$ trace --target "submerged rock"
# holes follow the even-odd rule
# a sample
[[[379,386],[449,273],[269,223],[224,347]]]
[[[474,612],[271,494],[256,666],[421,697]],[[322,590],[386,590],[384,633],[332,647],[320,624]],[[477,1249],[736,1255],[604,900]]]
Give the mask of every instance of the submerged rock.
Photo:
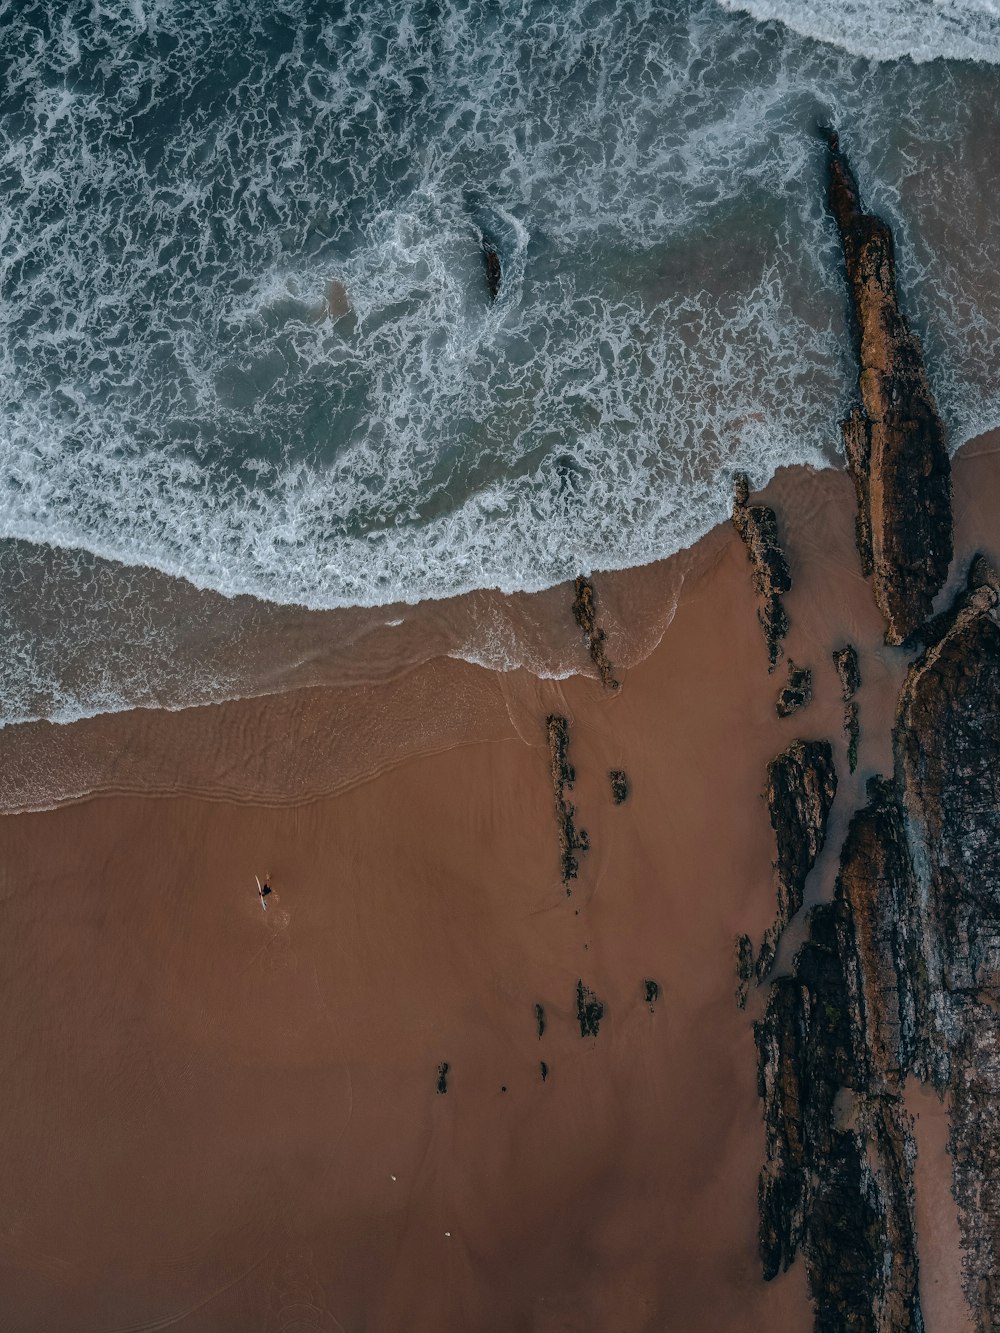
[[[773,510],[764,506],[750,506],[749,501],[749,482],[745,473],[737,473],[734,479],[734,499],[732,522],[745,546],[752,569],[752,580],[758,603],[757,615],[763,631],[768,654],[769,671],[773,671],[781,652],[781,641],[788,632],[788,619],[780,597],[791,588],[790,571],[779,541],[776,515]]]
[[[787,664],[787,681],[780,691],[775,706],[778,717],[784,719],[810,703],[812,698],[812,674],[810,669],[797,666],[790,658]]]
[[[500,258],[497,248],[491,240],[484,235],[481,246],[487,289],[490,296],[491,302],[495,303],[498,298],[502,284],[503,275]]]
[[[662,989],[659,983],[652,979],[646,978],[643,982],[643,990],[645,1001],[649,1006],[652,1013],[655,1004],[660,998],[662,993]]]
[[[788,923],[803,905],[805,881],[824,845],[828,818],[837,789],[837,779],[830,742],[797,740],[768,764],[765,795],[776,840],[777,857],[774,863],[777,907],[775,924],[765,933],[756,967],[758,981],[767,975],[773,965],[780,937]]]
[[[448,1090],[447,1083],[447,1078],[449,1070],[449,1063],[443,1062],[437,1066],[437,1083],[436,1090],[438,1095],[442,1095],[446,1094]]]
[[[613,668],[607,656],[605,647],[606,637],[605,631],[597,624],[595,598],[593,585],[586,577],[580,576],[575,579],[574,589],[573,614],[585,637],[590,655],[603,686],[608,689],[617,690],[620,683],[614,678]]]
[[[622,770],[611,770],[609,775],[611,786],[612,799],[615,805],[619,805],[625,802],[630,792],[630,785],[626,773]]]
[[[828,205],[837,223],[845,259],[858,358],[860,404],[842,425],[848,463],[855,485],[858,503],[857,542],[864,574],[871,578],[875,599],[886,621],[886,643],[898,645],[907,642],[929,616],[933,599],[944,583],[952,555],[952,528],[950,463],[943,427],[927,379],[920,343],[898,308],[893,237],[886,222],[862,210],[856,181],[834,133],[829,131]]]

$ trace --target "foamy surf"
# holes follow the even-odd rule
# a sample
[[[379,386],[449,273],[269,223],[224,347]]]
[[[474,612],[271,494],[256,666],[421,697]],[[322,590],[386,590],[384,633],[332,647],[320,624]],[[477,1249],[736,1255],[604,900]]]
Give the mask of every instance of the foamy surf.
[[[1000,63],[1000,8],[991,0],[717,0],[728,11],[747,13],[760,22],[777,20],[801,36],[832,44],[856,56],[879,62],[908,58],[918,63],[939,59]]]
[[[904,306],[926,343],[933,384],[956,444],[1000,418],[995,349],[1000,335],[996,220],[975,204],[998,184],[988,145],[999,128],[991,71],[968,64],[933,65],[871,63],[704,0],[690,5],[544,4],[500,15],[490,6],[278,4],[110,4],[86,14],[48,0],[0,3],[0,161],[6,201],[0,234],[0,535],[10,546],[0,576],[50,589],[49,614],[14,616],[0,595],[0,624],[8,645],[0,717],[60,716],[159,701],[170,706],[270,688],[296,671],[220,659],[207,671],[182,635],[164,638],[154,593],[96,668],[65,670],[66,644],[99,643],[108,597],[89,574],[94,559],[165,573],[207,592],[323,611],[440,599],[477,589],[537,591],[579,573],[643,565],[689,545],[728,512],[731,472],[742,468],[760,485],[783,463],[838,464],[837,419],[850,398],[852,374],[837,246],[823,206],[819,121],[839,125],[868,197],[898,232]],[[41,577],[48,549],[80,553],[80,572],[56,595]],[[480,253],[486,235],[502,255],[503,288],[491,304]],[[464,642],[467,656],[495,657],[495,647]],[[162,666],[149,678],[150,643],[161,645]]]

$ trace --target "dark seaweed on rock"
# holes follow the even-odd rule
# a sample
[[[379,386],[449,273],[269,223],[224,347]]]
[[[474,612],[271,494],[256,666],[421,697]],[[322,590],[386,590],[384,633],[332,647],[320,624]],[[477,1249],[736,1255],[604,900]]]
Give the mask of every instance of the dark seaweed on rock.
[[[597,1036],[600,1024],[604,1017],[605,1007],[603,1003],[591,989],[585,986],[581,978],[577,984],[576,992],[577,1006],[577,1016],[582,1037]]]
[[[593,585],[587,578],[580,576],[575,579],[572,609],[575,620],[583,632],[587,643],[589,652],[603,686],[616,691],[619,687],[619,683],[614,677],[613,668],[607,656],[605,647],[606,633],[597,623],[595,597]]]
[[[757,961],[757,979],[762,980],[773,966],[779,939],[786,926],[803,905],[805,881],[824,845],[828,818],[837,789],[837,779],[830,742],[797,740],[768,764],[765,795],[776,840],[777,857],[774,863],[777,907],[775,924],[766,932]]]
[[[769,671],[773,671],[781,652],[781,641],[788,632],[788,619],[780,597],[791,589],[790,571],[778,537],[777,519],[773,510],[764,506],[750,506],[749,501],[749,483],[746,473],[735,473],[732,522],[746,548],[752,571],[753,586],[758,602],[757,615],[763,631],[768,653]]]
[[[797,666],[790,658],[787,664],[787,681],[780,691],[776,703],[776,710],[778,717],[784,719],[809,704],[812,698],[812,674],[810,669]]]
[[[655,1004],[659,999],[662,993],[662,989],[659,983],[652,979],[644,979],[643,984],[644,997],[652,1012]]]
[[[534,1007],[537,1035],[540,1040],[543,1035],[546,1027],[546,1018],[544,1008],[542,1004],[536,1003]]]
[[[630,785],[626,773],[622,770],[611,770],[609,775],[611,786],[612,799],[615,805],[620,805],[629,797]]]
[[[886,643],[905,644],[930,615],[933,599],[944,583],[952,555],[952,528],[950,462],[943,427],[927,379],[920,343],[898,308],[893,235],[885,221],[862,210],[856,181],[833,131],[825,131],[828,147],[828,204],[839,231],[844,254],[859,367],[858,389],[861,402],[842,425],[848,462],[858,500],[857,542],[864,574],[871,578],[875,599],[886,621]]]
[[[443,1062],[437,1067],[437,1085],[436,1090],[438,1095],[442,1095],[446,1094],[448,1090],[447,1083],[447,1077],[449,1070],[449,1063]]]
[[[566,797],[566,790],[573,787],[575,772],[568,760],[569,732],[567,719],[558,715],[549,715],[546,722],[550,759],[550,771],[553,787],[559,833],[561,874],[564,885],[577,878],[579,867],[577,852],[589,850],[589,839],[585,830],[577,830],[575,822],[575,807]]]

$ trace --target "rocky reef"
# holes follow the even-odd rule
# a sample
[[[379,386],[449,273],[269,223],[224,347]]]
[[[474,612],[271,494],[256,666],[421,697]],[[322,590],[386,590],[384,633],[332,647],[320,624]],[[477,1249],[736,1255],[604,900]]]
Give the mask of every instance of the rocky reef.
[[[622,770],[610,770],[609,776],[611,787],[612,800],[615,805],[623,804],[627,800],[630,790],[630,784],[626,773]]]
[[[752,572],[752,581],[758,604],[757,615],[763,631],[768,655],[769,671],[773,671],[781,652],[781,642],[788,630],[788,620],[781,598],[791,587],[790,571],[779,540],[776,515],[770,507],[749,505],[749,482],[745,472],[735,474],[732,522],[746,549]]]
[[[854,814],[843,846],[834,902],[817,905],[809,915],[809,939],[794,958],[791,974],[772,983],[764,1018],[755,1027],[767,1147],[759,1190],[761,1257],[766,1276],[774,1276],[802,1253],[816,1310],[816,1329],[922,1330],[913,1198],[914,1140],[902,1098],[907,1077],[926,1081],[950,1098],[953,1181],[963,1250],[964,1290],[981,1333],[1000,1327],[1000,783],[1000,578],[986,561],[977,557],[952,607],[923,627],[924,652],[911,664],[898,702],[893,737],[894,773],[867,784],[867,804]],[[787,835],[798,839],[803,860],[810,848],[794,814]]]
[[[859,402],[842,426],[847,457],[858,500],[857,541],[864,574],[871,579],[876,601],[886,621],[886,643],[905,644],[929,617],[933,598],[945,582],[952,554],[952,521],[950,497],[950,463],[943,426],[928,383],[920,342],[909,328],[897,301],[894,242],[891,230],[883,220],[863,210],[856,181],[835,133],[828,133],[828,205],[838,227],[845,260],[859,370]]]
[[[568,760],[569,730],[567,718],[557,715],[549,715],[546,722],[550,761],[550,772],[553,788],[559,836],[561,874],[564,885],[577,878],[579,867],[578,852],[589,850],[589,838],[585,830],[577,829],[575,821],[575,807],[565,794],[575,783],[575,771]]]
[[[824,845],[828,818],[837,788],[837,779],[830,742],[797,740],[768,764],[765,795],[775,836],[777,855],[774,864],[777,906],[776,920],[766,933],[758,956],[756,968],[758,980],[763,979],[772,969],[781,933],[803,904],[805,881]]]
[[[606,688],[614,690],[619,689],[619,682],[615,679],[612,665],[607,656],[605,645],[606,633],[597,621],[595,595],[593,585],[587,578],[580,576],[575,581],[572,608],[575,620],[583,632],[590,655],[602,684]]]

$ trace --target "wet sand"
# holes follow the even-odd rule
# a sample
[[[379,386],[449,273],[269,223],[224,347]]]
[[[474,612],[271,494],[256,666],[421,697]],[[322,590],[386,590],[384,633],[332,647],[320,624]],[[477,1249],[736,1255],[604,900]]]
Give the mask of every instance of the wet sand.
[[[853,551],[853,490],[846,475],[792,468],[769,485],[794,576],[787,654],[814,669],[814,703],[783,722],[773,712],[782,667],[769,677],[743,547],[727,525],[672,562],[605,581],[611,660],[623,606],[663,635],[612,695],[582,673],[559,682],[438,657],[382,684],[306,690],[180,713],[144,712],[5,735],[8,798],[49,774],[53,790],[121,789],[116,793],[0,820],[0,870],[6,941],[0,1201],[0,1327],[21,1330],[455,1330],[621,1333],[804,1333],[812,1324],[801,1263],[769,1285],[761,1280],[756,1244],[756,1178],[764,1148],[752,1027],[762,996],[737,1009],[734,938],[744,931],[757,943],[773,917],[772,836],[761,794],[766,762],[795,737],[833,739],[840,780],[827,849],[808,884],[811,901],[831,893],[840,838],[870,774],[889,765],[888,726],[906,658],[881,646],[882,625]],[[974,547],[999,551],[1000,462],[996,438],[970,444],[956,464],[957,579]],[[563,887],[544,724],[550,711],[568,717],[578,822],[591,837],[570,895]],[[848,775],[832,649],[850,640],[862,651],[860,770]],[[921,1236],[922,1289],[955,1292],[954,1219],[943,1218],[941,1236]],[[579,979],[607,1006],[597,1037],[581,1037],[575,1011]],[[613,805],[608,771],[622,768],[632,784],[626,804]],[[925,1207],[918,1170],[918,1219],[932,1231],[948,1195]],[[264,913],[253,884],[256,872],[275,887]],[[446,1095],[436,1092],[441,1063],[448,1062]],[[663,988],[650,1007],[645,980]]]

